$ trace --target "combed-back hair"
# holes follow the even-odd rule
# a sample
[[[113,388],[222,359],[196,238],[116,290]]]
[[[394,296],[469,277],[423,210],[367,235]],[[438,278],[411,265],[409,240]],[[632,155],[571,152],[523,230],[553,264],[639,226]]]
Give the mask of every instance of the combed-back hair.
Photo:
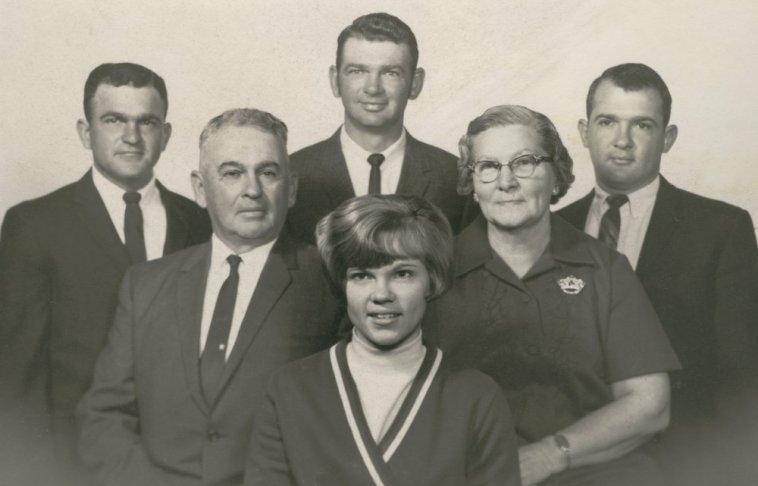
[[[473,157],[473,140],[475,136],[489,129],[502,126],[519,125],[534,129],[539,137],[541,147],[552,161],[558,191],[551,196],[551,204],[558,202],[566,193],[575,179],[572,171],[573,161],[562,141],[557,130],[548,117],[540,113],[519,105],[500,105],[488,109],[469,123],[466,134],[462,136],[459,142],[459,149],[460,157],[458,161],[459,176],[457,189],[459,194],[468,196],[473,190],[473,173],[469,165]]]
[[[99,85],[105,84],[117,87],[126,85],[138,88],[147,86],[155,88],[164,103],[164,118],[166,117],[168,106],[168,99],[166,86],[164,80],[157,74],[144,66],[134,63],[125,62],[121,63],[108,63],[102,64],[92,70],[87,79],[84,87],[83,106],[86,119],[91,122],[91,102]]]
[[[253,127],[276,136],[280,140],[286,154],[288,130],[286,124],[271,113],[253,108],[239,108],[228,110],[210,120],[205,127],[202,132],[199,139],[199,146],[202,147],[209,137],[225,126],[248,127]]]
[[[589,121],[593,109],[596,90],[602,81],[606,80],[628,92],[640,91],[647,89],[653,89],[660,95],[662,102],[662,111],[664,126],[668,125],[671,113],[672,99],[669,89],[660,75],[647,65],[639,63],[627,63],[608,68],[596,79],[591,84],[587,94],[586,105],[587,117]]]
[[[334,288],[344,297],[347,269],[352,268],[377,268],[402,259],[417,259],[425,265],[430,277],[430,299],[439,296],[448,288],[451,280],[452,250],[452,233],[450,225],[441,210],[429,202],[417,196],[385,195],[366,195],[347,200],[320,221],[316,229],[317,246],[327,275]]]
[[[341,57],[345,42],[350,38],[357,38],[372,41],[389,41],[399,44],[404,44],[409,47],[411,55],[411,63],[412,73],[416,69],[419,55],[417,41],[415,36],[410,27],[397,17],[389,14],[380,12],[367,14],[357,18],[339,34],[337,43],[336,66],[339,70],[341,63]]]

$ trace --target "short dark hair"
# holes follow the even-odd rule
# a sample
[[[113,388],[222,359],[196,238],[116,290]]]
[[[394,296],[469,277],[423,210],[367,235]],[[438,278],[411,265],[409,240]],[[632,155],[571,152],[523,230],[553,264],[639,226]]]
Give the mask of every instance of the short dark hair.
[[[417,196],[385,195],[365,195],[347,200],[320,221],[316,229],[317,246],[327,275],[334,288],[344,297],[347,272],[349,267],[376,268],[389,264],[398,259],[418,259],[425,265],[430,277],[430,299],[439,296],[449,287],[452,273],[452,232],[449,222],[439,208]]]
[[[98,87],[102,84],[111,85],[117,87],[126,85],[138,88],[147,86],[155,88],[164,102],[164,119],[168,109],[168,99],[166,86],[164,80],[157,74],[151,70],[139,64],[125,62],[123,63],[103,63],[91,71],[85,83],[84,89],[83,106],[86,119],[91,122],[91,102]]]
[[[540,144],[552,161],[558,190],[551,198],[551,204],[558,202],[566,193],[575,179],[572,171],[573,161],[562,141],[557,130],[548,117],[540,113],[519,105],[499,105],[488,109],[481,115],[470,122],[466,134],[459,140],[459,149],[460,157],[458,161],[459,178],[457,188],[460,195],[469,195],[473,190],[472,171],[469,164],[472,158],[473,140],[475,136],[491,128],[500,126],[521,125],[534,129],[540,139]]]
[[[350,38],[361,38],[370,41],[389,41],[399,44],[405,44],[410,48],[412,73],[416,69],[419,55],[417,41],[415,36],[410,27],[397,17],[389,14],[380,12],[367,14],[357,18],[339,34],[337,44],[336,66],[339,70],[345,42]]]
[[[666,84],[659,74],[647,65],[639,63],[627,63],[608,68],[596,79],[591,84],[587,95],[586,106],[587,118],[590,118],[594,103],[594,97],[597,89],[602,81],[607,80],[626,91],[640,91],[646,89],[653,89],[660,95],[662,102],[663,122],[666,127],[670,120],[672,97]]]
[[[199,139],[199,145],[201,148],[208,138],[225,126],[252,127],[271,134],[278,138],[286,154],[288,131],[286,124],[271,113],[253,108],[239,108],[228,110],[210,120],[202,132]]]

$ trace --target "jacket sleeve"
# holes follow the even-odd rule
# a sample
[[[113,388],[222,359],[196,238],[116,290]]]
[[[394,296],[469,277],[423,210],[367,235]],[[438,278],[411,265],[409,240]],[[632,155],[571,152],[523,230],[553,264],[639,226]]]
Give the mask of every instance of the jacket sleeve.
[[[14,444],[14,448],[5,447],[0,455],[0,470],[13,471],[33,478],[40,474],[40,464],[48,464],[52,453],[52,439],[49,434],[49,414],[47,391],[48,364],[47,347],[52,297],[50,271],[44,249],[44,243],[35,223],[23,206],[17,206],[6,213],[0,235],[0,427],[3,443]]]
[[[114,322],[108,336],[107,342],[96,363],[92,385],[79,404],[78,413],[80,428],[80,454],[85,464],[94,471],[99,482],[111,486],[145,484],[161,484],[165,481],[159,468],[153,465],[141,439],[134,370],[134,347],[135,319],[133,299],[133,289],[138,285],[130,269],[122,281]]]
[[[253,421],[254,425],[251,437],[245,474],[245,486],[286,486],[295,484],[290,471],[290,466],[288,461],[284,442],[279,425],[280,418],[277,411],[276,400],[272,381],[266,397],[258,408]]]

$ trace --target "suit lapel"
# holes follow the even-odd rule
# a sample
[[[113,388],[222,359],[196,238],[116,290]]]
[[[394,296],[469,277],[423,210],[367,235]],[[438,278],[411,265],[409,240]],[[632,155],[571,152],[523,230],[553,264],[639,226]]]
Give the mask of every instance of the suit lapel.
[[[340,137],[341,129],[338,129],[333,136],[327,140],[321,155],[321,162],[318,166],[325,175],[318,179],[328,181],[328,186],[325,192],[327,196],[331,201],[331,207],[336,207],[342,202],[355,196],[355,193],[341,146]]]
[[[100,195],[94,185],[90,169],[76,184],[73,198],[78,207],[81,226],[86,228],[99,247],[108,253],[109,259],[122,269],[126,269],[130,264],[130,260],[126,248],[120,239]]]
[[[195,250],[187,260],[178,275],[177,279],[175,307],[177,315],[175,324],[180,337],[183,364],[187,381],[191,395],[201,410],[208,413],[208,406],[203,397],[199,377],[199,367],[200,331],[206,282],[210,263],[211,243],[206,243]]]
[[[224,370],[224,374],[217,398],[221,396],[224,388],[239,366],[245,354],[268,317],[271,311],[289,285],[292,279],[290,269],[295,268],[297,264],[296,259],[286,235],[280,235],[279,239],[273,248],[263,268],[257,285],[244,316],[236,342]]]
[[[423,197],[430,182],[430,178],[434,176],[434,161],[429,160],[421,151],[417,150],[418,143],[410,134],[406,132],[407,137],[406,146],[401,174],[396,192],[397,194],[412,195]]]
[[[667,254],[666,250],[672,237],[678,230],[679,225],[683,219],[683,215],[680,209],[675,187],[661,176],[660,185],[651,217],[641,250],[636,272],[640,277],[650,275],[658,268],[656,262]]]
[[[163,255],[167,255],[174,252],[189,246],[189,237],[190,229],[183,212],[176,205],[171,193],[161,184],[156,179],[156,185],[159,191],[161,200],[165,210],[167,227],[166,232],[166,238],[163,251]]]

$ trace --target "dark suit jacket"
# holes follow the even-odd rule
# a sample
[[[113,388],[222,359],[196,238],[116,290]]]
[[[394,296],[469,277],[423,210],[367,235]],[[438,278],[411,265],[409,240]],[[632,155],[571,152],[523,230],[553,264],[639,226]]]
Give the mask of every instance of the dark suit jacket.
[[[13,484],[23,484],[23,461],[28,458],[34,471],[50,468],[50,461],[42,452],[49,453],[51,441],[55,440],[58,455],[74,459],[75,421],[75,406],[90,384],[95,360],[103,345],[113,317],[119,283],[130,262],[125,247],[120,240],[93,182],[91,172],[87,172],[82,179],[38,199],[21,203],[7,211],[0,236],[0,404],[2,437],[0,441],[0,470],[17,472],[20,476]],[[210,229],[207,213],[190,200],[169,191],[159,184],[160,195],[167,214],[166,254],[209,239]],[[30,484],[42,484],[40,480],[29,478]],[[12,465],[3,468],[5,460]]]
[[[292,166],[298,175],[299,182],[295,206],[290,209],[288,216],[288,228],[292,234],[305,241],[314,242],[314,232],[317,222],[344,201],[355,196],[340,142],[340,129],[330,138],[297,151],[290,157]],[[462,228],[474,219],[479,212],[478,206],[470,198],[458,195],[456,189],[458,177],[457,157],[445,151],[417,140],[408,133],[404,160],[396,193],[423,197],[439,207],[450,221],[454,233],[458,233]]]
[[[753,358],[758,357],[756,332],[758,325],[758,251],[754,229],[750,216],[746,211],[723,202],[705,198],[676,188],[661,177],[660,187],[645,238],[636,271],[656,310],[682,365],[682,370],[671,373],[672,404],[669,437],[680,432],[690,434],[694,428],[709,422],[716,424],[717,409],[755,387]],[[560,210],[558,214],[583,230],[594,193]],[[707,456],[712,458],[719,448],[713,448],[714,431],[710,430],[706,435],[710,440],[704,441],[702,437],[684,440],[686,448],[690,448],[694,442],[707,442]],[[732,425],[742,420],[733,409],[721,412]],[[680,461],[689,468],[701,461],[690,453]],[[716,484],[706,480],[688,484]]]
[[[108,485],[216,485],[241,484],[254,409],[264,396],[266,385],[273,371],[286,362],[323,350],[335,341],[335,307],[333,298],[322,275],[320,261],[313,247],[299,244],[281,235],[264,267],[225,370],[222,387],[214,403],[208,405],[202,397],[199,379],[199,348],[201,315],[210,255],[210,244],[196,246],[165,258],[132,267],[127,273],[121,287],[116,315],[106,346],[97,361],[93,385],[80,404],[81,450],[84,461],[95,469],[99,478]]]

